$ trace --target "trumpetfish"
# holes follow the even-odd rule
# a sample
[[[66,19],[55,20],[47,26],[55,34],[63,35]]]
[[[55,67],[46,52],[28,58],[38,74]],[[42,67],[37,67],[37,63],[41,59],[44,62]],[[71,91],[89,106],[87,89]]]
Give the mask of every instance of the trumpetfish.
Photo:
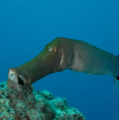
[[[28,62],[16,68],[10,68],[8,71],[8,79],[7,84],[10,89],[15,90],[22,91],[27,88],[33,83],[46,76],[52,73],[53,73],[65,70],[65,69],[69,69],[73,71],[82,72],[92,75],[94,74],[97,75],[103,75],[105,74],[113,76],[115,80],[119,80],[119,57],[117,57],[114,55],[101,49],[90,44],[81,40],[77,40],[73,39],[58,37],[51,42],[45,46],[44,50],[34,58]]]

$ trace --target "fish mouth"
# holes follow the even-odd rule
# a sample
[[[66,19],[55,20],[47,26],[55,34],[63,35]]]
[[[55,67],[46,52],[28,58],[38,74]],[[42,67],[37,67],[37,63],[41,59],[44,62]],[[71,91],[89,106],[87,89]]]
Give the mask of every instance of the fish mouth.
[[[7,84],[8,88],[12,89],[13,90],[23,91],[23,90],[25,86],[26,82],[23,76],[18,74],[19,73],[15,70],[17,69],[11,68],[10,68],[8,72],[8,79]]]

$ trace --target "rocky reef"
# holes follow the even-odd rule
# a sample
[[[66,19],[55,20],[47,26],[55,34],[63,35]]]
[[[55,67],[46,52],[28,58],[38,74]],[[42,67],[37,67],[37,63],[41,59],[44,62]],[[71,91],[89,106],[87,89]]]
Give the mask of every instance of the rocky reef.
[[[43,90],[45,91],[35,91],[31,85],[28,89],[27,89],[21,93],[22,92],[14,91],[10,90],[7,86],[6,82],[2,82],[1,84],[0,82],[0,120],[85,120],[81,112],[74,108],[68,106],[67,100],[62,98],[57,97],[55,98],[50,92]]]

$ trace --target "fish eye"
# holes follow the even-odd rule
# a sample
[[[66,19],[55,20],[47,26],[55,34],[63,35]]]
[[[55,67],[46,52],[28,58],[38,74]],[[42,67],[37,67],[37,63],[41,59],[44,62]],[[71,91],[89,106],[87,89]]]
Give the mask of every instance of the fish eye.
[[[59,47],[58,45],[55,49],[55,53],[58,53],[59,51]]]
[[[48,50],[50,52],[54,49],[51,47],[49,47]]]

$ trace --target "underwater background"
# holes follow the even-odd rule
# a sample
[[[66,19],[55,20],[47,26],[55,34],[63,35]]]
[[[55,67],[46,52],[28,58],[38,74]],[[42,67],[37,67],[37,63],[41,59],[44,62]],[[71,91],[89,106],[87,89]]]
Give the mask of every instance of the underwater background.
[[[7,72],[10,67],[16,67],[21,65],[27,62],[33,58],[41,52],[47,44],[57,37],[63,37],[81,40],[85,41],[117,56],[119,53],[119,1],[115,0],[58,0],[0,0],[0,69],[0,82],[6,81],[8,77]],[[67,70],[51,74],[45,77],[33,84],[35,90],[47,90],[52,93],[55,97],[59,97],[66,98],[70,106],[76,108],[81,111],[87,120],[119,120],[119,87],[118,83],[115,90],[113,90],[114,86],[114,78],[110,76],[104,75],[88,75],[84,73],[72,72],[74,71]]]

